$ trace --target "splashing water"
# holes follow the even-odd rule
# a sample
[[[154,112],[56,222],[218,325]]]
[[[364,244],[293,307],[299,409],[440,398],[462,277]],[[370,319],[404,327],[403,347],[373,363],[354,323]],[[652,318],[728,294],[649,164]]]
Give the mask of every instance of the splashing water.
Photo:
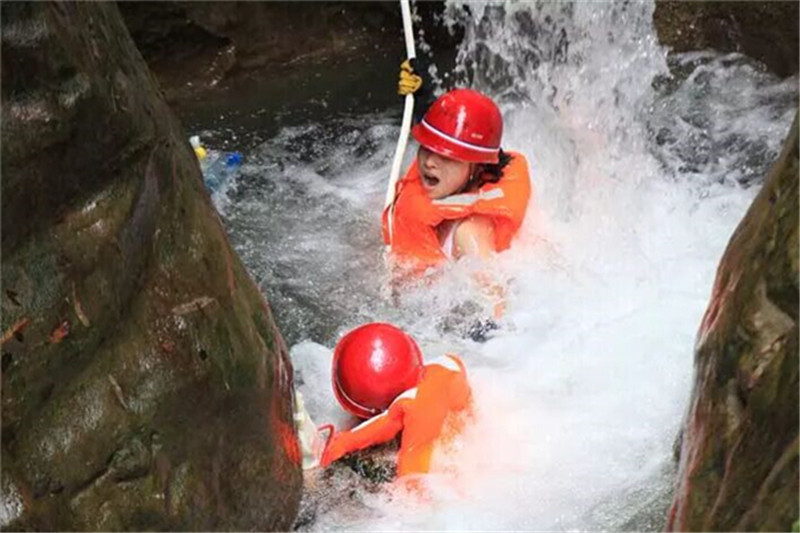
[[[330,391],[330,348],[341,334],[364,321],[381,320],[397,323],[417,338],[429,358],[447,350],[461,353],[468,366],[477,416],[454,448],[436,456],[425,502],[391,485],[369,492],[348,476],[316,480],[317,498],[327,499],[303,529],[582,529],[661,529],[671,489],[672,448],[690,392],[694,335],[706,305],[717,263],[733,230],[753,198],[790,125],[797,96],[797,78],[780,82],[745,57],[704,52],[668,58],[653,34],[651,3],[525,3],[448,5],[444,23],[462,25],[466,32],[458,57],[457,80],[493,95],[501,103],[506,123],[504,145],[529,157],[536,200],[512,249],[481,265],[467,260],[447,267],[444,275],[411,288],[394,304],[386,295],[379,216],[397,130],[396,114],[350,116],[288,128],[253,151],[235,184],[215,196],[237,250],[269,298],[291,348],[299,386],[316,421],[346,422]],[[462,339],[463,326],[487,313],[488,305],[471,281],[476,269],[487,269],[509,284],[509,306],[500,328],[486,344]]]

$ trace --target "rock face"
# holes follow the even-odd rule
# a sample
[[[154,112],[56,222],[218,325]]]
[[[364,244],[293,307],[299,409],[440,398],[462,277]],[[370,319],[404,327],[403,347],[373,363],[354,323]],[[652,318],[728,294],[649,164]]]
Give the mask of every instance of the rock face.
[[[4,529],[65,530],[264,530],[289,528],[297,512],[301,487],[300,457],[291,414],[292,372],[286,349],[267,305],[228,244],[226,235],[205,191],[195,157],[128,34],[116,5],[109,3],[2,3],[2,8],[2,384],[2,501],[0,521]]]
[[[164,90],[168,101],[182,119],[191,123],[193,115],[242,113],[248,99],[259,99],[253,113],[284,114],[307,105],[309,100],[323,101],[335,108],[342,94],[357,95],[356,109],[362,112],[369,109],[382,110],[399,106],[396,89],[398,66],[406,54],[399,2],[304,1],[236,2],[225,1],[191,2],[165,0],[157,2],[120,2],[120,9],[134,41]],[[463,34],[457,27],[452,33],[439,20],[445,4],[437,2],[416,2],[414,6],[415,18],[414,27],[435,52],[435,61],[429,58],[423,61],[436,63],[440,72],[449,72],[454,67],[455,49]],[[217,109],[220,100],[237,100],[236,110]],[[417,52],[420,57],[429,55],[418,40]]]
[[[798,122],[796,118],[779,160],[773,168],[763,188],[732,237],[718,270],[711,300],[700,328],[695,355],[696,375],[690,410],[684,427],[677,486],[669,518],[668,530],[717,531],[790,531],[798,516],[798,408],[800,391],[798,381],[798,223]]]
[[[227,83],[242,77],[278,78],[293,66],[307,64],[318,58],[329,58],[336,55],[373,53],[388,42],[394,42],[399,53],[404,51],[399,6],[395,3],[378,2],[364,3],[340,2],[188,2],[164,1],[151,3],[121,2],[120,8],[132,36],[147,62],[162,84],[170,102],[203,95],[223,81]]]
[[[725,1],[681,2],[657,0],[654,16],[654,23],[661,44],[670,47],[677,52],[704,50],[710,48],[723,52],[739,52],[761,61],[771,70],[782,78],[799,72],[798,35],[800,24],[800,3],[793,1],[747,1],[733,2]]]

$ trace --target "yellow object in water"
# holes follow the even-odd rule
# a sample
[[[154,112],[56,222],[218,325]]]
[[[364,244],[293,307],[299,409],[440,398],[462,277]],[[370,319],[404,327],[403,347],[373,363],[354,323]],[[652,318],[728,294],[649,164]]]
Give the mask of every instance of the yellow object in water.
[[[196,155],[199,160],[203,160],[207,156],[207,152],[205,148],[201,145],[199,136],[195,135],[195,136],[190,137],[189,141]]]

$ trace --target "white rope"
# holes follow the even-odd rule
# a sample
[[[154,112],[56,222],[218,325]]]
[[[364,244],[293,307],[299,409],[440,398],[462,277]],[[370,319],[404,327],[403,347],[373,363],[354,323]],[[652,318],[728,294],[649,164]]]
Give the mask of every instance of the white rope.
[[[405,102],[400,134],[391,169],[389,181],[384,208],[390,207],[388,215],[389,248],[393,238],[393,208],[396,184],[400,173],[403,156],[405,151],[410,130],[414,104],[413,93],[405,96]],[[409,0],[400,0],[406,48],[408,60],[416,58]]]

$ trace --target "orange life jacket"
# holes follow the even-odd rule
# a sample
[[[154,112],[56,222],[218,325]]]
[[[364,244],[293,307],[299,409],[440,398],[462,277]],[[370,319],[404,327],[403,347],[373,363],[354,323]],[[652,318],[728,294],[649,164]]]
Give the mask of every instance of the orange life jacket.
[[[512,159],[503,170],[503,175],[496,183],[486,182],[477,191],[453,195],[435,201],[428,197],[422,183],[416,160],[396,186],[394,203],[383,212],[383,239],[386,244],[390,244],[392,253],[404,262],[411,262],[423,267],[438,265],[447,259],[443,251],[435,228],[444,221],[461,219],[473,215],[484,215],[490,217],[494,225],[496,251],[506,250],[522,223],[532,192],[527,161],[521,153],[508,152]],[[392,216],[392,236],[390,241],[388,223]]]
[[[431,458],[435,445],[441,439],[448,439],[454,435],[444,434],[448,428],[457,431],[460,425],[452,418],[469,406],[471,395],[464,364],[457,356],[447,355],[424,366],[421,378],[416,387],[408,390],[397,397],[387,410],[348,431],[334,434],[324,451],[320,464],[324,467],[348,453],[391,440],[402,430],[402,435],[397,467],[399,476],[416,473],[425,473],[429,471]]]

